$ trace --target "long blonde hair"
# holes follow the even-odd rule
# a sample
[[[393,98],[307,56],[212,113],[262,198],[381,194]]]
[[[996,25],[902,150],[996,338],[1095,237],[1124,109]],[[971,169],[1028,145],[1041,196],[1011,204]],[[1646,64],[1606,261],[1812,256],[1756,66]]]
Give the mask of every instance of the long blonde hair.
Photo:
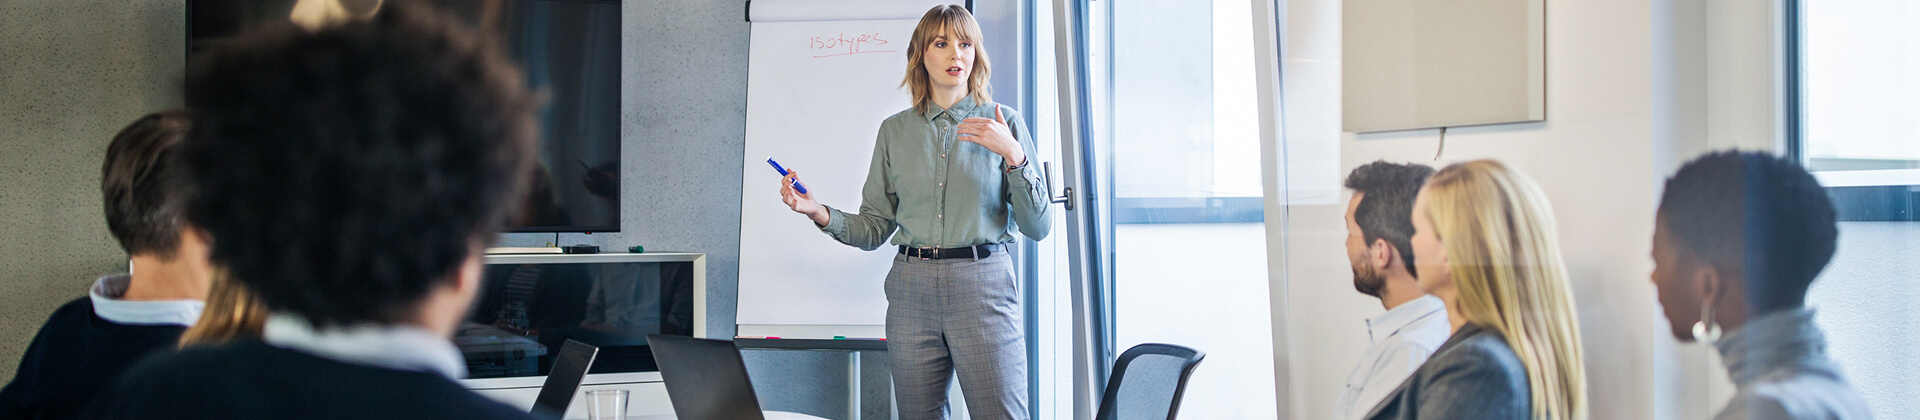
[[[1452,164],[1434,175],[1426,184],[1427,203],[1425,215],[1442,241],[1457,292],[1457,306],[1466,321],[1501,333],[1525,367],[1529,380],[1534,419],[1584,419],[1589,415],[1581,341],[1566,269],[1560,253],[1552,210],[1540,188],[1525,175],[1491,159]]]
[[[227,270],[215,268],[206,304],[198,321],[181,335],[180,348],[217,345],[239,340],[259,339],[268,313],[265,307],[252,292],[233,278]]]
[[[977,105],[992,101],[989,84],[990,68],[987,50],[981,42],[983,32],[972,15],[965,8],[955,5],[940,5],[932,8],[921,19],[913,32],[907,54],[908,64],[902,86],[910,88],[913,106],[916,112],[924,113],[932,106],[931,87],[928,70],[923,63],[928,44],[935,38],[951,32],[960,39],[948,41],[961,41],[972,42],[975,55],[972,71],[967,82],[969,96]]]

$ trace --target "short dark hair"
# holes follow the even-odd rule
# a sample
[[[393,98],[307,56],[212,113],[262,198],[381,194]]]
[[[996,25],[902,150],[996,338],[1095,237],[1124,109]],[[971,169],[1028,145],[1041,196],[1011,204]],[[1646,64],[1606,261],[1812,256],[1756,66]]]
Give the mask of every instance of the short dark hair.
[[[1758,152],[1725,151],[1708,154],[1687,163],[1666,183],[1656,215],[1686,256],[1725,268],[1741,270],[1751,311],[1756,314],[1803,305],[1808,286],[1832,259],[1838,242],[1835,210],[1824,188],[1802,166],[1790,160]]]
[[[180,147],[190,126],[188,114],[182,110],[169,110],[143,116],[117,133],[108,146],[102,169],[101,189],[105,216],[109,230],[127,254],[151,254],[164,259],[172,258],[180,243],[180,235],[186,224],[184,213],[190,190],[186,170],[180,162]]]
[[[534,158],[534,99],[497,45],[478,38],[449,15],[409,2],[391,2],[379,15],[311,32],[283,23],[261,27],[197,58],[186,79],[186,99],[196,118],[185,156],[199,192],[189,209],[190,219],[213,236],[211,258],[257,294],[268,307],[301,315],[317,326],[400,322],[434,286],[451,280],[461,264],[500,229],[511,204],[519,202]]]
[[[1354,221],[1360,227],[1367,244],[1383,238],[1397,249],[1409,273],[1417,274],[1413,264],[1414,256],[1410,241],[1414,228],[1411,221],[1412,205],[1419,190],[1429,177],[1436,173],[1432,167],[1416,164],[1399,164],[1377,161],[1355,168],[1345,179],[1344,186],[1364,195],[1355,210]]]

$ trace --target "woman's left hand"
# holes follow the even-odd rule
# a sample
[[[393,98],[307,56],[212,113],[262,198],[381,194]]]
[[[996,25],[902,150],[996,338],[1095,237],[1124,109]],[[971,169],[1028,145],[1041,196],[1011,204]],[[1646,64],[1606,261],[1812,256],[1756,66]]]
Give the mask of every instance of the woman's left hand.
[[[976,143],[1001,156],[1009,167],[1017,167],[1026,164],[1026,156],[1022,147],[1011,133],[1010,129],[1000,111],[1000,107],[995,104],[995,119],[976,117],[966,118],[957,128],[958,140]]]

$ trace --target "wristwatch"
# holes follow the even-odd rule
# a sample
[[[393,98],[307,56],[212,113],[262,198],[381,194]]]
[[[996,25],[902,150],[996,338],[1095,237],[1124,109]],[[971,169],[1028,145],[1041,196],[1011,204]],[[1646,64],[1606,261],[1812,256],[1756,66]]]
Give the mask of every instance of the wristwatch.
[[[1031,164],[1031,157],[1029,156],[1026,162],[1019,166],[1006,166],[1006,172],[1013,173],[1018,171],[1026,167]]]

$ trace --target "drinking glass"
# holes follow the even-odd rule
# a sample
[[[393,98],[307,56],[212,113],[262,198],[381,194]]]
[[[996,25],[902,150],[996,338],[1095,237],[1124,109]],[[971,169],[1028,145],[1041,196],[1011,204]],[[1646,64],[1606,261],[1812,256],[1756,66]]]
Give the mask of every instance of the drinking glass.
[[[598,389],[585,391],[587,406],[587,414],[589,420],[625,420],[629,401],[630,392],[626,390],[608,389]]]

